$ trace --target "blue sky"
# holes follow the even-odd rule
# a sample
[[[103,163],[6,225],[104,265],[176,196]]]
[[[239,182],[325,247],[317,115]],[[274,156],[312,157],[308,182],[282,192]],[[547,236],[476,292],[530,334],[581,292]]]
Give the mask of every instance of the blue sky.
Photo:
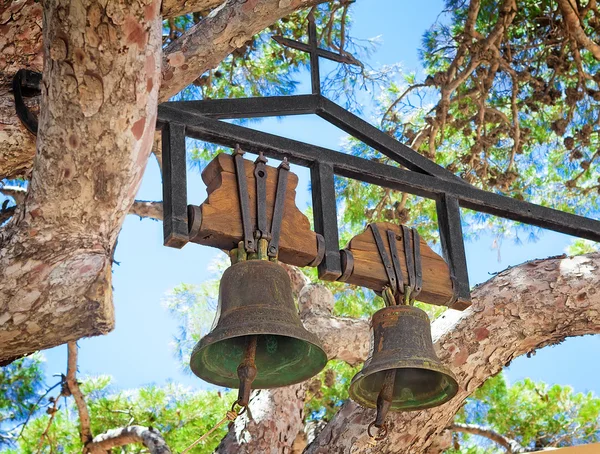
[[[114,266],[113,277],[116,329],[107,336],[80,340],[80,373],[84,375],[110,374],[118,388],[133,388],[153,383],[160,385],[170,380],[201,389],[207,385],[182,370],[173,355],[170,343],[177,331],[177,324],[160,303],[169,290],[181,283],[200,283],[209,277],[208,265],[221,252],[189,243],[181,251],[162,246],[162,227],[160,223],[128,216],[120,235],[115,257],[119,264]],[[380,36],[381,45],[370,59],[371,66],[399,63],[407,70],[419,69],[418,51],[422,34],[435,20],[442,8],[442,2],[438,0],[419,2],[399,2],[395,0],[360,0],[354,6],[353,36],[364,38]],[[600,383],[594,378],[600,376],[600,365],[589,360],[591,352],[600,351],[600,336],[570,339],[559,346],[543,349],[530,359],[523,357],[514,361],[507,372],[510,382],[529,377],[551,383],[570,384],[578,391],[592,390],[600,396]],[[499,251],[492,248],[493,238],[485,235],[466,245],[471,284],[487,281],[493,273],[525,261],[563,253],[572,238],[545,231],[537,242],[518,245],[506,240]],[[304,116],[284,119],[267,119],[252,127],[339,150],[345,134],[317,117]],[[155,160],[151,159],[138,195],[138,199],[161,200],[160,176]],[[44,352],[47,359],[46,370],[49,384],[54,383],[53,374],[66,371],[66,347],[62,346]],[[190,202],[199,204],[205,199],[205,190],[197,170],[191,168],[188,175],[188,195]],[[308,173],[303,169],[293,168],[299,174],[298,207],[306,208],[310,200]],[[303,90],[308,88],[305,74],[301,76]]]

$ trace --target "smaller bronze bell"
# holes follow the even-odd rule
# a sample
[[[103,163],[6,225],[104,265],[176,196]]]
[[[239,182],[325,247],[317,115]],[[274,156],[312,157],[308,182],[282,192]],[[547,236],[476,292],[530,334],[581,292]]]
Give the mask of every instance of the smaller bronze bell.
[[[420,410],[440,405],[454,397],[458,390],[458,384],[452,372],[440,362],[434,351],[429,318],[423,310],[410,305],[399,305],[382,308],[373,315],[371,323],[372,333],[370,354],[361,371],[355,375],[350,384],[349,393],[352,399],[366,408],[378,408],[378,417],[374,425],[381,428],[387,411],[407,411]]]
[[[280,265],[266,260],[239,261],[227,269],[220,282],[218,310],[211,332],[201,339],[192,352],[190,367],[195,375],[210,383],[236,389],[241,385],[248,390],[239,394],[248,396],[250,385],[255,389],[281,387],[301,382],[317,374],[327,364],[327,357],[317,337],[303,327],[293,300],[290,277]]]

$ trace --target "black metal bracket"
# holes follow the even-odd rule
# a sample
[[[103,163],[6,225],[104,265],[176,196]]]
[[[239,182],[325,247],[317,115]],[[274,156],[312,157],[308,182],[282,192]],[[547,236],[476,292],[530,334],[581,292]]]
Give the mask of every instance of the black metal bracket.
[[[484,191],[470,185],[449,171],[365,121],[322,96],[320,90],[318,59],[322,57],[349,64],[346,58],[317,47],[315,21],[309,17],[309,43],[305,44],[278,37],[277,42],[311,54],[312,95],[193,101],[165,102],[158,107],[158,128],[163,128],[163,160],[167,159],[167,165],[162,165],[165,190],[165,238],[174,231],[170,220],[178,218],[181,207],[187,205],[187,195],[182,185],[172,186],[171,181],[185,181],[185,165],[174,164],[170,157],[175,155],[177,162],[185,158],[185,140],[164,140],[165,129],[168,137],[172,136],[169,128],[182,126],[185,136],[233,149],[238,144],[248,151],[306,167],[311,171],[313,210],[315,230],[324,244],[323,260],[317,260],[320,279],[345,281],[351,273],[353,258],[349,251],[340,253],[336,201],[335,176],[343,177],[435,200],[443,255],[449,267],[455,295],[448,303],[449,307],[465,308],[470,300],[470,289],[461,222],[461,207],[587,239],[600,242],[600,222],[598,221],[507,197],[501,194]],[[219,120],[305,114],[315,114],[394,161],[401,166],[381,163],[325,148],[258,131]],[[419,265],[410,282],[416,293],[420,289],[422,278]],[[406,243],[412,238],[412,250],[419,248],[419,235],[413,230],[412,235],[405,235]],[[420,256],[416,250],[412,260]],[[189,225],[195,225],[192,218]]]
[[[243,152],[237,144],[234,153],[234,159],[239,200],[240,204],[240,210],[244,235],[244,247],[247,252],[256,252],[256,246],[253,226],[251,222],[249,194],[248,191],[243,156]]]
[[[38,96],[41,94],[41,90],[42,74],[37,72],[25,69],[20,69],[14,76],[12,82],[12,89],[15,102],[15,108],[17,116],[23,124],[32,134],[37,135],[38,127],[38,119],[29,109],[25,103],[24,98]]]
[[[278,256],[281,227],[285,208],[285,202],[287,191],[287,183],[290,166],[286,159],[284,159],[278,169],[278,179],[275,199],[271,227],[271,239],[268,248],[268,256],[274,258]]]

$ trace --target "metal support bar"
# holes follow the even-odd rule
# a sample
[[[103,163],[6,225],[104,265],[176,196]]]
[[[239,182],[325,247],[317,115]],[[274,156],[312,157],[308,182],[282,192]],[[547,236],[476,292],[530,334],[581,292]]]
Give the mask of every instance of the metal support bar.
[[[163,226],[164,244],[170,247],[181,248],[189,241],[188,230],[187,187],[186,176],[187,172],[185,138],[185,125],[177,122],[172,122],[162,127],[162,138],[163,200]]]
[[[240,211],[244,236],[244,244],[245,252],[256,252],[256,245],[253,233],[255,231],[251,221],[249,196],[243,156],[244,152],[241,149],[238,144],[236,144],[234,154],[234,159],[239,200],[240,204]]]
[[[336,199],[333,167],[329,164],[317,162],[311,166],[311,175],[313,210],[315,231],[324,237],[325,245],[325,252],[324,257],[318,267],[319,279],[334,281],[342,275],[341,259],[339,249],[339,241],[338,232]]]
[[[202,115],[218,119],[255,118],[274,116],[284,116],[310,114],[315,114],[323,97],[316,95],[310,94],[308,95],[282,96],[223,99],[210,99],[199,101],[175,101],[162,103],[161,106]]]
[[[255,162],[255,168],[254,173],[256,185],[256,202],[257,224],[257,230],[256,234],[257,238],[269,240],[270,238],[270,233],[267,224],[267,211],[266,213],[267,206],[266,183],[267,178],[266,165],[267,160],[261,152]]]
[[[339,106],[326,98],[321,97],[317,115],[395,161],[412,170],[462,184],[468,184],[449,171],[433,162],[414,150],[391,137],[364,120]]]
[[[398,282],[396,277],[395,268],[391,261],[389,256],[385,248],[382,237],[376,224],[371,224],[370,227],[381,259],[385,269],[387,275],[390,288],[395,295],[398,288]]]
[[[438,222],[442,249],[444,257],[449,266],[454,288],[455,300],[450,302],[449,307],[461,308],[469,304],[471,299],[470,294],[470,288],[461,222],[460,207],[457,199],[446,195],[442,194],[436,202]]]
[[[289,158],[290,162],[311,168],[315,162],[329,164],[337,175],[417,195],[436,200],[443,195],[457,199],[461,207],[467,208],[567,234],[600,242],[600,222],[595,220],[522,201],[494,193],[481,190],[469,185],[432,176],[413,172],[350,155],[257,131],[163,106],[159,106],[159,121],[188,121],[193,124],[186,129],[188,135],[197,139],[204,140],[223,146],[234,147],[237,142],[249,151],[257,153],[262,151],[268,156],[278,159]]]
[[[312,94],[320,94],[320,81],[319,60],[317,34],[317,30],[315,20],[314,13],[312,9],[308,15],[308,38],[310,50],[310,62],[311,80]]]
[[[397,237],[395,232],[391,230],[387,231],[388,242],[392,259],[393,266],[396,279],[396,291],[400,293],[404,293],[404,285],[401,267],[400,265],[398,252],[396,243]]]
[[[356,66],[360,66],[360,63],[354,58],[352,56],[335,53],[325,49],[317,48],[316,52],[318,56],[340,63]],[[281,45],[293,48],[293,49],[310,53],[314,49],[308,44],[307,44],[289,39],[278,35],[276,36],[272,36],[272,39]]]
[[[354,114],[345,110],[322,95],[312,95],[286,96],[196,101],[187,101],[164,103],[163,106],[220,119],[247,118],[255,118],[269,116],[281,116],[311,114],[315,114],[364,142],[371,147],[411,170],[421,172],[463,184],[468,184],[449,171],[439,166],[412,149],[396,140]]]
[[[281,225],[285,209],[285,203],[287,192],[287,188],[288,176],[290,167],[287,159],[284,159],[278,169],[278,179],[275,199],[271,227],[271,240],[268,249],[268,256],[274,258],[278,256],[279,245]]]

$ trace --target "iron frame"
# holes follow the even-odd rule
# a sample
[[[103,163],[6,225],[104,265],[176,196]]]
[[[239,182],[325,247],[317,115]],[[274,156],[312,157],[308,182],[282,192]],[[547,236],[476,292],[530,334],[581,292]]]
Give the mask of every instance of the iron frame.
[[[324,255],[318,264],[319,278],[346,281],[348,270],[344,263],[352,262],[352,257],[339,250],[335,184],[336,175],[435,200],[443,255],[449,267],[455,296],[447,305],[465,308],[470,300],[470,289],[461,222],[461,207],[587,239],[600,242],[600,221],[590,219],[478,189],[367,122],[324,97],[320,88],[319,58],[326,58],[344,64],[361,64],[347,54],[337,54],[318,47],[314,14],[308,13],[308,43],[297,42],[280,36],[274,38],[278,43],[310,54],[311,94],[305,95],[214,100],[166,102],[159,106],[157,128],[162,129],[163,164],[164,237],[166,246],[181,247],[189,240],[186,183],[186,163],[185,136],[234,149],[241,147],[246,151],[290,162],[310,169],[315,231],[324,237]],[[393,160],[399,165],[384,164],[325,148],[258,131],[220,120],[298,115],[315,114]]]
[[[238,146],[250,152],[281,160],[287,158],[291,163],[309,168],[311,172],[313,206],[315,230],[325,238],[325,255],[318,267],[320,279],[337,280],[343,273],[340,254],[334,179],[335,175],[405,192],[435,200],[443,255],[450,269],[458,301],[469,302],[470,291],[459,208],[466,208],[586,239],[600,242],[600,221],[556,210],[476,188],[361,119],[318,94],[307,95],[219,100],[166,102],[160,105],[158,111],[158,127],[163,130],[163,163],[165,222],[165,245],[179,247],[187,242],[187,196],[185,188],[186,158],[184,136],[231,148]],[[305,114],[315,114],[354,136],[406,168],[377,162],[325,148],[262,132],[220,120]]]

